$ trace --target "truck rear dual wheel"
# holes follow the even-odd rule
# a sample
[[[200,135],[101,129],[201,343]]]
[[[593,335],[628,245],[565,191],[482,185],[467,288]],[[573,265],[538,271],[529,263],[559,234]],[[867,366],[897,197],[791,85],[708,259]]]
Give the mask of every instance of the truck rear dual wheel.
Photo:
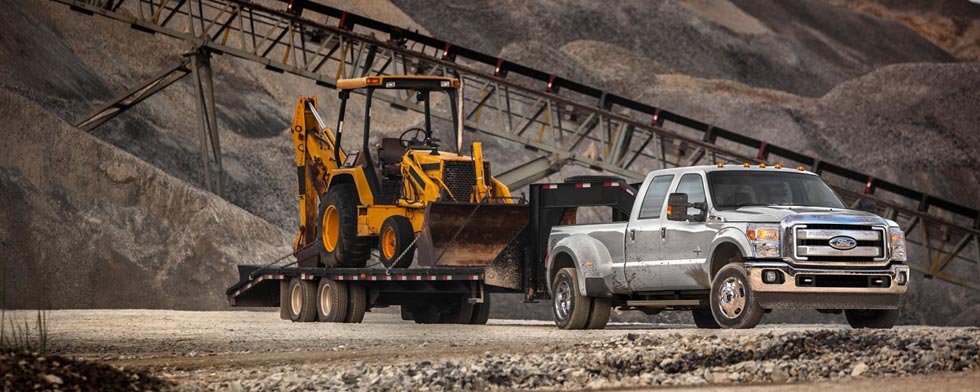
[[[898,316],[898,309],[849,309],[844,311],[848,323],[852,328],[859,329],[865,328],[886,329],[894,327]]]
[[[559,271],[554,280],[552,289],[553,297],[553,309],[556,325],[562,329],[601,329],[605,327],[610,317],[611,301],[607,298],[591,298],[581,294],[576,270],[572,268],[564,268]]]
[[[370,255],[370,237],[357,237],[357,207],[359,203],[355,189],[352,184],[338,184],[331,185],[320,204],[317,219],[316,234],[320,244],[320,261],[326,267],[340,267],[363,268]]]
[[[748,275],[741,263],[730,263],[720,269],[713,279],[710,295],[710,301],[711,311],[717,324],[724,328],[747,329],[755,327],[761,320],[765,310],[758,303],[756,297],[748,283]]]

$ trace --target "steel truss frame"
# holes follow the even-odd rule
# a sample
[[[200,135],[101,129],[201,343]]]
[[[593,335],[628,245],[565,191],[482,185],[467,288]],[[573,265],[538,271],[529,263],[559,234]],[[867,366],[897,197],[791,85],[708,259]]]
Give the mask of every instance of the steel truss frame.
[[[926,248],[926,260],[910,260],[909,265],[927,275],[980,291],[980,214],[977,210],[744,135],[502,59],[327,6],[296,0],[291,13],[239,0],[52,0],[89,15],[99,15],[128,24],[134,29],[184,40],[208,53],[228,55],[255,62],[274,72],[286,72],[308,78],[320,85],[335,88],[336,79],[372,75],[409,74],[447,75],[460,78],[464,83],[465,128],[513,142],[541,154],[537,158],[504,171],[498,176],[515,188],[537,181],[571,163],[635,180],[652,169],[710,163],[780,163],[788,169],[800,165],[823,176],[853,207],[868,203],[878,213],[895,220],[906,230],[908,241]],[[374,96],[398,108],[421,111],[410,95],[378,90]],[[437,107],[432,115],[449,120],[449,107]],[[213,101],[205,121],[214,129]]]

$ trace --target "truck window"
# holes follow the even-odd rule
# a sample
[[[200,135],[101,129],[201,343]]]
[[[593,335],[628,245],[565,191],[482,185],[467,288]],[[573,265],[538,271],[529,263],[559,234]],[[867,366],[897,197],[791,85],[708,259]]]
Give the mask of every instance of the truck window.
[[[668,189],[673,179],[673,175],[658,176],[653,178],[642,202],[638,219],[654,219],[659,218],[661,210],[665,201]]]
[[[712,172],[707,175],[715,208],[720,210],[735,209],[746,206],[768,206],[773,205],[822,207],[833,208],[844,208],[843,204],[837,196],[819,177],[810,174],[787,172],[759,171],[755,172],[737,170]]]
[[[686,193],[688,196],[688,203],[702,203],[706,201],[704,187],[702,179],[699,174],[689,173],[691,174],[685,174],[681,179],[675,192],[678,193]],[[691,208],[687,212],[692,215],[696,215],[701,213],[701,209]]]

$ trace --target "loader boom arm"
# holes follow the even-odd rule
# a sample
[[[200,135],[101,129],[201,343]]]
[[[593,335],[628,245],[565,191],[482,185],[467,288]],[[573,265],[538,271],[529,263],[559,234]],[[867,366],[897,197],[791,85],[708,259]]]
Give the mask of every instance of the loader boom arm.
[[[325,193],[329,173],[339,168],[346,156],[342,150],[337,147],[334,137],[324,125],[316,112],[317,104],[317,97],[300,97],[297,103],[291,128],[292,137],[294,142],[296,157],[300,221],[300,229],[294,242],[295,251],[316,241],[316,228],[317,203],[320,196]]]

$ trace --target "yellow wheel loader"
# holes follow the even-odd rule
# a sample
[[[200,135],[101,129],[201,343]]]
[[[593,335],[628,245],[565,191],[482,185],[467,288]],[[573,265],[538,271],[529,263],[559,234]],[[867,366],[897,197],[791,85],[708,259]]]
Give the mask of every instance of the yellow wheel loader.
[[[418,249],[417,267],[486,266],[522,231],[528,220],[526,205],[511,195],[507,187],[491,176],[491,164],[483,159],[480,143],[472,143],[471,155],[463,155],[460,81],[454,78],[421,76],[376,76],[337,80],[340,102],[336,132],[331,134],[317,112],[317,97],[301,97],[297,103],[292,128],[296,157],[301,225],[294,244],[300,267],[364,267],[373,247],[377,247],[380,260],[387,268],[410,268]],[[398,90],[401,97],[414,96],[425,118],[422,127],[406,126],[398,138],[384,137],[374,146],[370,145],[373,96],[381,90]],[[345,113],[353,90],[363,90],[365,98],[363,139],[358,149],[342,147]],[[453,136],[455,148],[443,149],[434,130],[433,105],[449,105],[452,127],[439,130]]]

